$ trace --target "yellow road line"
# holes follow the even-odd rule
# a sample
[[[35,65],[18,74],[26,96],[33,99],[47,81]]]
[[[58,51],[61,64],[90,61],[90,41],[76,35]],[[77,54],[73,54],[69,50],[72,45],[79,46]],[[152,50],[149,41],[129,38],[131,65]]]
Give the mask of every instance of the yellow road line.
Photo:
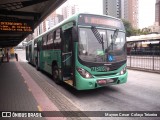
[[[38,111],[42,111],[42,109],[38,104],[37,109],[38,107]]]

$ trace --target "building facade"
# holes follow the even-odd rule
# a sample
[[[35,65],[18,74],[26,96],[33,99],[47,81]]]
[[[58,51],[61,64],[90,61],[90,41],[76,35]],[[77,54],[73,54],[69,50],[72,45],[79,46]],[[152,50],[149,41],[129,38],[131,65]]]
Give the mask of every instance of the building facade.
[[[124,19],[130,22],[134,28],[138,28],[139,19],[138,18],[138,9],[139,1],[137,0],[103,0],[103,14],[113,16],[119,18]]]
[[[152,30],[150,31],[153,33],[159,33],[160,35],[160,27],[158,22],[155,22],[154,25],[147,27]]]
[[[74,14],[78,12],[79,12],[79,8],[78,5],[71,5],[67,4],[69,5],[63,7],[62,10],[62,14],[64,19],[65,19]]]
[[[160,0],[156,0],[155,9],[155,22],[159,24],[157,25],[160,26]]]
[[[139,4],[139,0],[123,0],[124,4],[123,2],[124,8],[124,12],[122,13],[123,15],[122,19],[124,19],[130,22],[131,23],[133,28],[138,28],[139,24],[139,15],[138,11],[139,7],[138,8]]]
[[[79,12],[79,8],[78,5],[73,4],[72,6],[69,2],[68,0],[68,2],[63,8],[62,6],[61,13],[59,14],[57,14],[56,11],[51,13],[45,20],[41,23],[40,24],[34,31],[34,33],[29,35],[26,39],[27,41],[31,40],[44,32],[50,29],[65,19],[74,14],[78,12]],[[63,15],[60,15],[61,14]]]
[[[103,0],[103,14],[106,15],[115,16],[113,17],[121,18],[121,0]]]

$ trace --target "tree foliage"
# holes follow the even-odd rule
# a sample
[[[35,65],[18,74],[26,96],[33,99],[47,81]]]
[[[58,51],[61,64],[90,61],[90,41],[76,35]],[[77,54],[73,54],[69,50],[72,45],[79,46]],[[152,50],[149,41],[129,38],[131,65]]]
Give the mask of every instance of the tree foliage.
[[[132,25],[130,25],[132,24],[127,21],[123,19],[122,21],[123,21],[126,32],[126,36],[128,37],[132,35],[133,29]]]
[[[148,28],[138,29],[133,28],[130,22],[123,19],[122,21],[123,21],[126,32],[126,35],[127,37],[132,36],[140,35],[144,35],[148,34],[152,32],[151,29]]]

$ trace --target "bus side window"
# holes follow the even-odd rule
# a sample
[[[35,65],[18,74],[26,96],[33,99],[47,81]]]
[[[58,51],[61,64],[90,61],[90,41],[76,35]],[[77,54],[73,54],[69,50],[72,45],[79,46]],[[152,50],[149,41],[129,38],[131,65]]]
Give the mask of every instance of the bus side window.
[[[44,37],[43,35],[42,41],[43,39],[43,44],[42,49],[45,50],[47,49],[47,35],[45,35]]]
[[[48,37],[47,44],[47,48],[49,49],[53,49],[53,32],[51,32],[50,34],[49,32],[47,39]]]
[[[39,39],[38,37],[37,44],[37,49],[38,51],[42,50],[42,41],[43,43],[42,38],[41,36]]]
[[[37,48],[37,41],[39,40],[35,40],[34,43],[34,49],[36,52]]]
[[[79,47],[79,51],[81,54],[83,50],[84,50],[88,52],[88,47],[87,46],[88,38],[87,33],[84,29],[84,31],[80,31],[80,35],[81,37],[80,38]]]
[[[64,36],[63,47],[63,51],[67,52],[71,52],[72,50],[72,30],[70,27],[69,29],[65,30],[63,34]]]
[[[40,42],[38,40],[37,45],[37,51],[40,51]]]
[[[55,34],[54,45],[54,49],[61,49],[61,40],[60,33],[60,29],[58,29],[54,32],[57,32]]]

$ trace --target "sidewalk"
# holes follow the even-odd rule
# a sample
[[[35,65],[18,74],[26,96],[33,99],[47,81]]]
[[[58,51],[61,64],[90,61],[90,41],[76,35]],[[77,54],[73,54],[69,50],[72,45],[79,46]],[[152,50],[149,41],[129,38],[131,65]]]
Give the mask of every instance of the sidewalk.
[[[13,58],[9,60],[11,61],[9,62],[4,62],[0,64],[0,111],[36,111],[59,111],[59,110],[49,99],[46,95],[41,89],[34,81],[30,76],[17,61]],[[38,118],[38,120],[50,119],[53,120],[53,118],[49,117],[51,118]],[[61,117],[57,118],[54,117],[54,120],[57,119],[66,119]]]
[[[0,111],[38,111],[37,106],[38,105],[34,98],[33,97],[31,93],[31,92],[28,91],[28,87],[27,86],[24,82],[23,78],[20,73],[19,73],[15,63],[13,62],[8,62],[10,63],[5,62],[3,63],[1,63],[0,70],[0,97],[1,95],[0,104]]]

